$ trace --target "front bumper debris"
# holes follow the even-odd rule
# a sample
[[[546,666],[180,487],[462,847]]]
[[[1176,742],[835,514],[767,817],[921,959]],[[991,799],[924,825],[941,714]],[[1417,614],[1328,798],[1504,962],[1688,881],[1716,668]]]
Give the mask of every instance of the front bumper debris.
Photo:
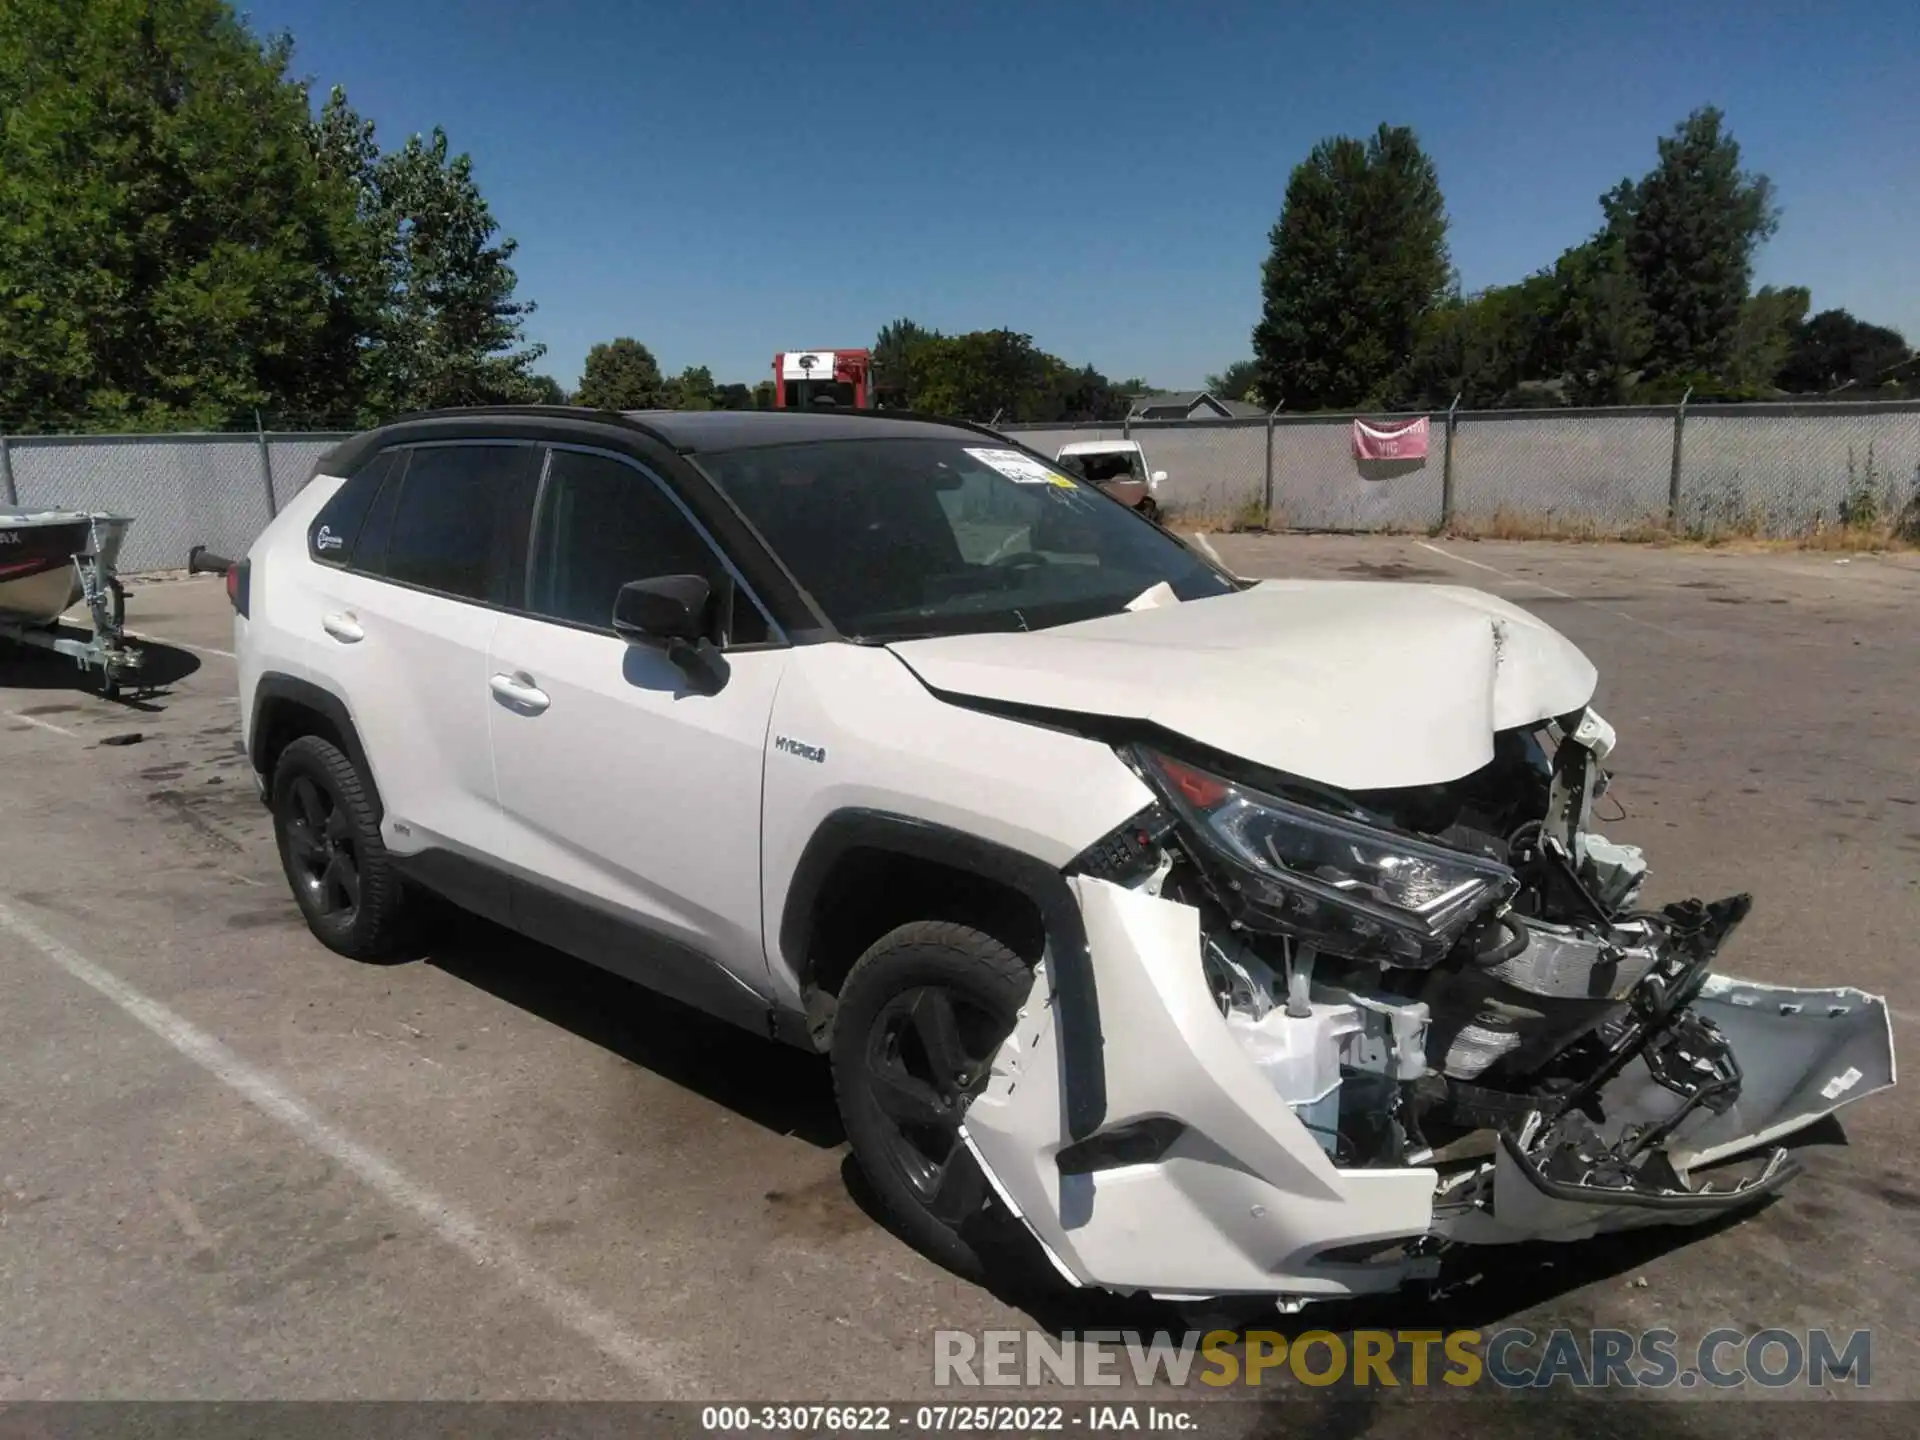
[[[969,1110],[962,1134],[1005,1205],[1021,1218],[1063,1275],[1077,1284],[1175,1298],[1269,1295],[1295,1301],[1389,1291],[1434,1273],[1441,1246],[1574,1239],[1654,1224],[1696,1223],[1775,1194],[1799,1169],[1778,1143],[1846,1105],[1896,1083],[1890,1019],[1884,1000],[1850,988],[1790,989],[1708,975],[1706,965],[1745,912],[1743,899],[1703,908],[1677,931],[1670,970],[1646,990],[1658,998],[1621,1023],[1644,1027],[1611,1065],[1565,1092],[1553,1109],[1490,1118],[1483,1159],[1391,1168],[1340,1168],[1228,1032],[1203,976],[1198,910],[1085,876],[1073,878],[1097,978],[1099,1042],[1106,1092],[1105,1119],[1093,1137],[1066,1134],[1053,978],[1044,964],[1014,1032],[995,1059],[991,1081]]]

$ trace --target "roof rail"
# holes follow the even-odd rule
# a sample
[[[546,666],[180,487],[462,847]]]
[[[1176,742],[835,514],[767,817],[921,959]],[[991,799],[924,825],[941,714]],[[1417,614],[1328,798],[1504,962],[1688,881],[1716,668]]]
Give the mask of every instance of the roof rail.
[[[497,404],[457,407],[447,407],[401,414],[375,428],[383,429],[404,423],[441,419],[496,417],[562,417],[587,420],[633,430],[671,447],[672,443],[660,430],[635,419],[627,413],[607,409],[570,405]]]
[[[867,417],[879,420],[901,420],[941,425],[964,429],[1003,440],[1011,440],[986,424],[952,416],[913,410],[879,410],[864,408],[832,406],[828,407],[809,407],[803,412],[796,407],[791,413],[821,413]]]
[[[404,414],[382,424],[377,430],[415,421],[485,417],[568,417],[627,428],[678,451],[684,448],[667,433],[634,417],[633,413],[579,406],[502,404],[442,408]],[[732,412],[742,414],[827,414],[935,424],[970,431],[1045,459],[1039,452],[985,424],[963,418],[912,410],[882,410],[845,406],[812,406],[777,410]]]

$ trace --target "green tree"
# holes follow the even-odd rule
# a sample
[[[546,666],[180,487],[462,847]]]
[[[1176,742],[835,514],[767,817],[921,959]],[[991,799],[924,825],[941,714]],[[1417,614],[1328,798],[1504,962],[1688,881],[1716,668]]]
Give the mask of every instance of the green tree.
[[[1258,363],[1252,360],[1238,360],[1219,373],[1207,376],[1205,382],[1207,390],[1219,398],[1250,403],[1260,403],[1256,398],[1260,373]]]
[[[1523,385],[1559,376],[1560,362],[1558,336],[1567,300],[1556,274],[1542,270],[1514,285],[1493,287],[1468,298],[1452,298],[1423,317],[1398,398],[1407,402],[1446,407],[1457,397],[1467,408],[1485,408],[1516,403]]]
[[[771,379],[757,381],[752,389],[752,403],[750,408],[758,410],[770,410],[775,408],[776,386]]]
[[[291,42],[261,43],[221,0],[10,0],[0,8],[0,423],[13,429],[218,428],[249,420],[255,410],[323,417],[352,404],[355,313],[347,292],[357,240],[350,189],[325,175],[306,139],[309,111],[305,89],[287,76]]]
[[[418,409],[517,401],[528,396],[529,367],[544,354],[544,346],[525,344],[523,326],[534,305],[514,298],[517,280],[510,263],[517,242],[498,236],[498,226],[478,188],[468,155],[452,155],[447,135],[437,127],[429,137],[412,136],[400,150],[383,155],[376,171],[382,234],[393,236],[394,299],[383,335],[382,379],[390,386],[393,409]]]
[[[526,383],[526,403],[560,406],[569,404],[569,396],[559,381],[550,375],[542,373],[528,376]]]
[[[924,342],[942,338],[938,331],[929,331],[909,319],[902,318],[892,322],[881,329],[873,345],[870,381],[876,405],[881,408],[913,408],[912,383],[914,350]]]
[[[1777,229],[1778,215],[1769,178],[1742,171],[1740,148],[1717,109],[1708,107],[1695,111],[1658,144],[1658,165],[1638,181],[1623,181],[1602,199],[1608,236],[1619,244],[1624,263],[1644,300],[1648,320],[1647,365],[1654,374],[1689,372],[1723,375],[1734,359],[1743,305],[1747,302],[1757,248]]]
[[[1090,364],[1076,368],[1047,355],[1049,377],[1046,394],[1034,397],[1032,418],[1047,421],[1071,422],[1117,420],[1126,416],[1132,396],[1119,390]]]
[[[747,384],[734,382],[716,386],[713,393],[714,403],[713,408],[732,411],[747,410],[755,408],[753,391]]]
[[[911,350],[910,388],[915,409],[986,422],[998,414],[1003,421],[1041,419],[1051,397],[1050,386],[1056,374],[1046,355],[1038,350],[1029,335],[1003,329],[924,339]]]
[[[1822,312],[1798,325],[1776,377],[1779,387],[1798,393],[1821,393],[1849,384],[1868,384],[1883,372],[1909,358],[1912,353],[1900,332],[1859,320],[1842,308]]]
[[[1410,128],[1381,126],[1368,141],[1340,136],[1321,142],[1289,178],[1282,212],[1270,235],[1271,251],[1262,269],[1263,311],[1252,337],[1262,395],[1295,411],[1378,405],[1401,380],[1423,318],[1449,295],[1452,277],[1446,238],[1447,221],[1437,173]]]
[[[718,408],[715,395],[716,387],[709,369],[703,366],[687,368],[666,384],[665,403],[668,408],[679,410],[710,410]]]
[[[591,408],[618,411],[666,408],[666,385],[657,362],[648,348],[633,338],[624,337],[594,345],[587,355],[579,388],[576,392],[576,403]]]
[[[1652,344],[1653,317],[1621,241],[1604,235],[1589,244],[1567,252],[1555,266],[1566,300],[1561,339],[1570,402],[1581,405],[1613,405],[1631,400]]]
[[[909,385],[915,409],[986,422],[998,416],[1003,423],[1117,419],[1125,415],[1129,398],[1090,365],[1076,366],[1038,349],[1029,335],[1003,329],[950,336],[927,336],[916,341],[911,351]]]
[[[310,142],[324,173],[351,187],[362,239],[344,288],[344,300],[359,329],[357,364],[369,408],[380,414],[467,404],[533,402],[545,393],[529,369],[545,348],[525,343],[524,322],[535,306],[515,298],[517,278],[510,263],[517,242],[498,235],[498,226],[474,179],[470,157],[454,154],[443,130],[411,138],[398,151],[382,152],[372,125],[353,109],[343,89],[335,86],[310,129]]]
[[[1759,395],[1773,389],[1810,308],[1810,291],[1805,287],[1782,287],[1764,286],[1743,303],[1736,328],[1732,354],[1725,377],[1734,387]]]

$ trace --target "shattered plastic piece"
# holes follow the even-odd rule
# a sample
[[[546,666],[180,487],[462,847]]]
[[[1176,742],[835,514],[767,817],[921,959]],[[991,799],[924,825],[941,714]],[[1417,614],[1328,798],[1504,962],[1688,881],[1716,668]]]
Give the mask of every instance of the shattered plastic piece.
[[[144,738],[143,732],[126,732],[102,738],[98,743],[107,746],[126,746],[141,743]]]
[[[1858,1068],[1851,1067],[1832,1080],[1820,1091],[1823,1099],[1834,1100],[1856,1085],[1863,1076]]]

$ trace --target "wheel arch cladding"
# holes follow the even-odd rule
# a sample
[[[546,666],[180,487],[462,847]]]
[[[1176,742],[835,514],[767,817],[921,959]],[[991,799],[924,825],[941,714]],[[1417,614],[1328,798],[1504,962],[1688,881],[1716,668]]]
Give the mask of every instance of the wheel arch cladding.
[[[1018,908],[1008,914],[1017,934],[1006,943],[1032,961],[1019,942],[1024,939],[1044,948],[1058,991],[1069,1138],[1082,1139],[1103,1124],[1106,1108],[1104,1066],[1096,984],[1081,913],[1062,872],[1038,858],[962,831],[911,817],[867,809],[843,809],[828,815],[808,841],[789,885],[778,932],[780,952],[805,985],[815,984],[814,957],[823,922],[834,924],[827,911],[859,888],[862,878],[909,870],[920,876],[943,870],[964,878],[966,899],[1016,896],[1030,908],[1039,930],[1021,937]],[[828,978],[845,957],[826,955]]]
[[[251,761],[255,771],[271,780],[274,765],[286,746],[302,736],[317,735],[337,745],[357,769],[377,820],[384,814],[381,798],[358,733],[346,704],[339,697],[311,682],[277,672],[263,674],[256,685],[251,730]]]

